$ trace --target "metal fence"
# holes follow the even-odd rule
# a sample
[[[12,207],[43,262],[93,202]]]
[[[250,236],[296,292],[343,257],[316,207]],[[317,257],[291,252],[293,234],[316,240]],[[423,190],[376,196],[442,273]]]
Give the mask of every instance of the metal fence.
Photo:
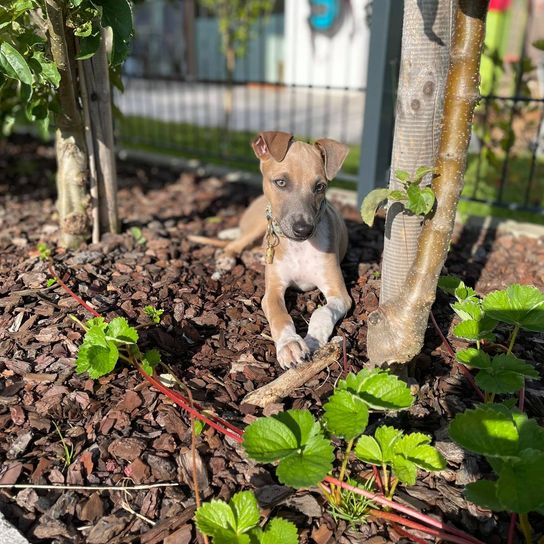
[[[352,149],[340,177],[354,188],[360,179],[359,169],[366,91],[367,51],[370,45],[370,70],[377,66],[375,59],[391,65],[377,93],[394,95],[395,71],[398,67],[398,27],[400,14],[395,0],[382,0],[373,4],[373,24],[379,25],[382,19],[387,23],[380,31],[381,47],[370,34],[370,2],[352,3],[360,12],[343,14],[333,30],[326,32],[303,28],[301,21],[311,21],[311,2],[300,0],[278,2],[273,14],[258,21],[245,54],[237,60],[232,87],[232,108],[227,119],[225,102],[228,92],[216,20],[206,11],[195,9],[195,2],[174,3],[157,1],[141,5],[163,5],[162,20],[153,9],[136,26],[138,31],[134,53],[123,76],[125,92],[116,96],[116,105],[124,115],[118,120],[116,133],[121,146],[174,154],[251,169],[258,167],[248,143],[260,129],[288,131],[303,139],[334,138],[349,144]],[[544,217],[544,99],[539,97],[534,74],[524,54],[510,65],[510,79],[494,89],[496,93],[485,96],[476,112],[465,180],[464,200],[516,211],[526,211]],[[375,145],[365,133],[363,148],[381,162],[382,168],[372,169],[374,186],[386,183],[390,147]],[[383,140],[391,140],[393,108],[382,102],[373,114]],[[333,44],[337,39],[339,54],[324,55],[323,43]],[[187,13],[186,8],[192,5],[193,13]],[[384,55],[386,48],[397,49]],[[154,40],[154,47],[144,46]]]
[[[348,22],[357,14],[359,28],[347,30],[338,24],[333,36],[329,33],[327,39],[337,40],[348,54],[334,55],[325,51],[321,42],[323,35],[305,28],[311,16],[310,3],[298,0],[279,2],[271,15],[259,19],[253,28],[246,52],[237,59],[230,100],[216,19],[200,8],[193,14],[192,31],[176,34],[184,43],[173,51],[175,62],[166,63],[163,59],[170,56],[155,45],[153,49],[140,45],[156,38],[164,44],[165,49],[175,42],[166,35],[158,36],[150,21],[151,11],[138,29],[133,55],[123,76],[124,92],[116,94],[115,103],[124,115],[117,122],[117,137],[122,146],[161,152],[167,151],[211,161],[219,161],[234,165],[258,168],[249,142],[261,130],[282,130],[307,140],[328,137],[351,144],[353,152],[340,177],[354,183],[358,169],[358,155],[363,119],[365,90],[363,84],[366,73],[365,63],[358,60],[358,50],[369,32],[364,10],[358,7],[358,14],[351,13]],[[184,14],[183,4],[157,3],[165,9],[167,19],[179,21],[178,29],[187,27],[181,23]],[[231,111],[225,106],[229,99],[232,103]],[[154,24],[164,25],[164,21],[158,20]]]

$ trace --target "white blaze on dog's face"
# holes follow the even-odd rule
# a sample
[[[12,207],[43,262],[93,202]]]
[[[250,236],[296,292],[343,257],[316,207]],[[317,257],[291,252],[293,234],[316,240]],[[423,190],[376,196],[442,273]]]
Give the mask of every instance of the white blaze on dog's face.
[[[319,140],[313,145],[298,141],[294,142],[291,134],[283,132],[261,132],[252,144],[255,154],[260,160],[260,168],[263,175],[263,191],[271,205],[273,217],[279,224],[285,236],[294,240],[302,241],[311,237],[315,229],[328,184],[338,172],[349,150],[348,146],[329,139]]]

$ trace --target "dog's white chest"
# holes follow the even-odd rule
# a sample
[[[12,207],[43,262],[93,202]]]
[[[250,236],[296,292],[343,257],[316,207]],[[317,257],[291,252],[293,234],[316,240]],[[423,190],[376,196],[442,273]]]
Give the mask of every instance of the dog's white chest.
[[[307,291],[319,286],[322,281],[326,255],[319,247],[319,238],[301,242],[297,242],[287,239],[282,240],[285,246],[281,264],[278,268],[280,276],[283,282],[290,286],[295,287],[303,291]]]

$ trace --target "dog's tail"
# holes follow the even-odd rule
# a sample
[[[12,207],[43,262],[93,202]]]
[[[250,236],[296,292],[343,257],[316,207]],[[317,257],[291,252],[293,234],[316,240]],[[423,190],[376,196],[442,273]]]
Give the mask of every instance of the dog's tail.
[[[222,240],[203,236],[195,235],[190,235],[186,237],[189,241],[201,244],[208,245],[219,248],[223,248],[227,246],[232,240]]]

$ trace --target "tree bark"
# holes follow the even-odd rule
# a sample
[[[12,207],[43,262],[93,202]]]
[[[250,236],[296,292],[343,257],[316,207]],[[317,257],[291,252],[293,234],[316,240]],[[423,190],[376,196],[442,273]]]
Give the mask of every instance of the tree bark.
[[[451,56],[446,85],[443,121],[435,175],[432,185],[437,201],[434,215],[425,221],[419,240],[416,255],[400,294],[381,305],[368,319],[368,355],[372,365],[387,362],[407,362],[420,352],[422,347],[430,310],[435,299],[437,282],[447,254],[455,219],[456,210],[462,187],[474,108],[479,98],[479,68],[485,30],[485,21],[488,0],[460,0],[455,15],[454,33],[452,39]]]
[[[119,226],[117,211],[117,184],[113,129],[111,90],[106,50],[106,31],[102,30],[100,45],[98,50],[90,59],[79,62],[82,96],[85,114],[86,130],[88,137],[89,157],[91,177],[96,179],[96,184],[92,183],[93,207],[93,242],[98,242],[101,234],[118,232]]]
[[[403,187],[394,175],[397,170],[403,170],[412,175],[419,166],[433,166],[436,162],[443,110],[444,92],[448,66],[455,0],[404,0],[404,11],[401,62],[396,109],[394,136],[389,189],[399,189]],[[400,202],[390,203],[386,218],[380,302],[384,303],[396,297],[402,290],[408,271],[414,260],[422,224],[422,217],[407,214]],[[431,178],[429,174],[421,183],[428,185]]]
[[[91,234],[88,216],[89,197],[87,191],[88,168],[84,129],[81,114],[76,97],[76,74],[71,60],[69,40],[73,40],[73,36],[66,32],[62,4],[56,0],[46,0],[46,9],[48,24],[48,30],[52,56],[61,76],[58,94],[60,106],[56,119],[57,190],[58,195],[57,206],[59,214],[61,235],[58,243],[63,247],[76,248]]]

